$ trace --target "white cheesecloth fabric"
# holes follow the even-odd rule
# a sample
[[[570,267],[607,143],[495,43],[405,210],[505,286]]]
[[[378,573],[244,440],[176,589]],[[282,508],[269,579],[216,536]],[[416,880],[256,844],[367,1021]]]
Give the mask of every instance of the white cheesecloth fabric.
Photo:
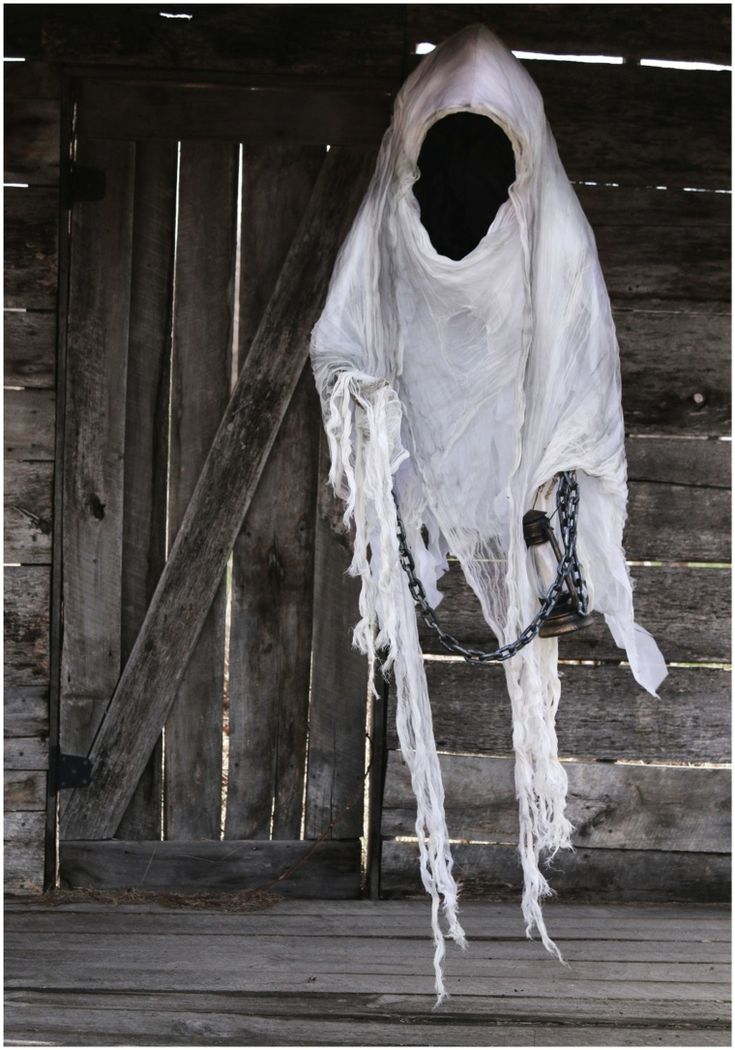
[[[421,876],[432,901],[437,1002],[446,996],[442,973],[445,942],[439,919],[443,911],[449,935],[464,947],[427,687],[413,603],[399,559],[394,488],[418,572],[432,606],[442,600],[437,584],[452,553],[479,600],[485,620],[501,644],[515,639],[539,608],[521,524],[525,510],[553,508],[553,480],[560,471],[577,470],[580,494],[578,554],[592,609],[603,613],[616,644],[625,650],[635,679],[654,696],[667,668],[651,635],[634,622],[631,584],[622,545],[627,495],[619,358],[613,319],[592,232],[562,167],[535,82],[511,53],[485,26],[473,26],[453,36],[423,60],[396,97],[392,123],[383,140],[374,176],[335,266],[325,307],[312,335],[312,363],[322,403],[332,462],[330,481],[347,504],[345,520],[355,522],[353,573],[361,576],[360,616],[354,643],[372,659],[382,650],[396,686],[398,736],[416,796]],[[561,957],[545,926],[539,900],[553,892],[539,866],[540,857],[569,847],[572,828],[565,814],[567,777],[558,755],[554,720],[560,697],[556,638],[538,638],[504,665],[512,712],[526,934],[537,930],[546,948]],[[467,256],[456,261],[437,253],[423,224],[412,188],[420,174],[416,164],[427,129],[444,116],[465,111],[485,115],[501,127],[514,147],[516,178],[485,235]]]

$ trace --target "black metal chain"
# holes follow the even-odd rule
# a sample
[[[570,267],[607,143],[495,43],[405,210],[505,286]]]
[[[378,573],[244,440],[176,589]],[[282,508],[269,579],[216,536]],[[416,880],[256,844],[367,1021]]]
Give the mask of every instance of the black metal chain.
[[[427,626],[435,632],[441,645],[450,652],[460,656],[468,663],[484,663],[504,661],[514,656],[538,635],[544,623],[550,616],[562,591],[566,577],[570,576],[575,587],[572,597],[576,602],[577,612],[583,616],[588,612],[587,592],[576,555],[577,521],[579,494],[575,471],[560,472],[556,500],[563,550],[558,566],[555,580],[548,590],[535,617],[515,640],[492,651],[486,651],[464,646],[457,639],[442,628],[432,607],[428,601],[425,590],[416,573],[415,563],[409,547],[395,492],[393,496],[396,506],[400,561],[407,576],[410,593]]]

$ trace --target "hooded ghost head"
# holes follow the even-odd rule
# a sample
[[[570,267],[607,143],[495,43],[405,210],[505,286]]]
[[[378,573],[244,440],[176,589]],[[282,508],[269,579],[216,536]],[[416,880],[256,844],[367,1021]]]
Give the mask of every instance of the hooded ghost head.
[[[395,496],[421,582],[433,607],[442,601],[438,583],[450,555],[457,559],[493,635],[504,644],[516,638],[535,615],[539,601],[523,536],[524,511],[553,508],[555,480],[562,471],[577,471],[580,496],[577,549],[592,608],[603,614],[617,644],[625,649],[635,678],[653,694],[667,671],[653,638],[634,622],[630,580],[622,547],[627,496],[618,350],[612,316],[592,233],[562,166],[532,78],[502,43],[482,25],[455,34],[426,58],[399,91],[370,186],[335,267],[323,313],[312,334],[312,361],[332,456],[330,480],[347,505],[345,518],[355,525],[353,572],[363,578],[355,643],[372,659],[378,651],[396,683],[398,735],[417,798],[417,835],[423,883],[432,898],[437,991],[441,999],[444,941],[437,916],[443,907],[451,936],[463,944],[427,689],[413,603],[399,557]],[[556,638],[539,638],[503,664],[511,702],[524,888],[522,905],[529,937],[536,927],[547,949],[559,953],[546,931],[539,900],[552,892],[539,866],[540,857],[570,846],[571,826],[564,813],[568,780],[558,757],[554,720],[560,696]]]

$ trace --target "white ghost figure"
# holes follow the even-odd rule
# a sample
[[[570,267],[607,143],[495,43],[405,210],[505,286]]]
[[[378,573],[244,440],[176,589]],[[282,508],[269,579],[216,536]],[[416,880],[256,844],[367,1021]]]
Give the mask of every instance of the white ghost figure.
[[[412,597],[400,563],[395,496],[421,581],[432,606],[441,601],[437,583],[452,553],[477,597],[489,628],[501,644],[514,640],[539,610],[539,599],[523,534],[523,515],[530,507],[553,509],[554,480],[564,471],[576,471],[579,493],[577,550],[591,608],[603,614],[617,645],[625,649],[635,679],[653,695],[667,670],[653,638],[634,621],[631,584],[622,546],[627,496],[619,354],[611,311],[591,229],[562,167],[536,85],[510,51],[483,25],[458,32],[425,58],[399,91],[371,183],[336,264],[323,313],[313,331],[311,354],[331,451],[331,483],[347,504],[346,519],[355,521],[354,573],[363,579],[355,644],[373,660],[378,652],[396,683],[398,736],[416,796],[421,877],[432,902],[437,997],[444,999],[442,915],[452,938],[464,947],[425,673]],[[545,926],[539,900],[553,892],[538,863],[570,845],[571,825],[565,814],[567,777],[558,757],[555,716],[560,697],[557,638],[538,637],[503,664],[511,702],[524,889],[522,907],[528,937],[537,929],[547,949],[560,955]],[[425,145],[425,172],[417,164]]]

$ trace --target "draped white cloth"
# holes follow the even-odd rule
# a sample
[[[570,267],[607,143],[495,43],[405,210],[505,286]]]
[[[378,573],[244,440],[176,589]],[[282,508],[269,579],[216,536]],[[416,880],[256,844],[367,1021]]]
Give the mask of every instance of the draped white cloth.
[[[491,631],[503,644],[514,639],[535,615],[539,602],[523,537],[522,517],[530,507],[553,510],[553,481],[560,471],[577,470],[580,493],[578,553],[592,608],[604,615],[616,644],[625,649],[635,679],[654,695],[667,670],[653,638],[634,621],[631,583],[622,546],[627,494],[618,346],[594,238],[560,162],[536,84],[510,51],[484,26],[473,26],[453,36],[423,60],[400,90],[369,188],[336,264],[324,311],[312,335],[312,361],[332,455],[331,483],[347,503],[346,519],[355,525],[353,573],[362,576],[359,620],[354,641],[370,658],[383,649],[397,689],[399,743],[417,795],[417,833],[423,882],[432,899],[437,1001],[446,995],[442,975],[444,939],[438,918],[443,909],[451,937],[463,944],[427,687],[412,600],[399,562],[394,487],[422,583],[433,606],[442,598],[437,586],[450,553],[458,559]],[[567,778],[556,749],[555,716],[560,697],[556,638],[538,638],[504,665],[511,702],[524,887],[522,905],[528,937],[537,929],[547,949],[559,954],[546,929],[539,901],[552,892],[538,861],[570,846],[571,825],[565,814]],[[437,253],[424,226],[412,187],[420,175],[416,162],[427,130],[442,117],[464,111],[485,115],[502,128],[512,144],[517,177],[478,246],[458,261]]]

